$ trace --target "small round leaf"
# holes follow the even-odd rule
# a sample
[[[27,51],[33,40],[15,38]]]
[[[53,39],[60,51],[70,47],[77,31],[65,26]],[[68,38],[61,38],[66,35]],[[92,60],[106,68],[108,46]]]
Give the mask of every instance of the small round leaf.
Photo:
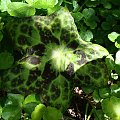
[[[111,32],[113,33],[108,34],[108,37],[110,41],[115,42],[115,38],[116,40],[117,38],[119,35],[119,34],[115,32]]]

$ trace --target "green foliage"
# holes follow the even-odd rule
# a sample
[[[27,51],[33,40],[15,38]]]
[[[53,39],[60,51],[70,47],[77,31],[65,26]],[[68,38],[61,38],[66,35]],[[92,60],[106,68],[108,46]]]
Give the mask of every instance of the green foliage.
[[[1,0],[0,3],[0,9],[2,12],[7,11],[7,4],[10,3],[10,0]]]
[[[3,38],[3,35],[1,31],[0,32],[0,43]]]
[[[110,87],[111,91],[111,95],[116,97],[120,98],[120,85],[119,84],[115,84]]]
[[[120,65],[120,50],[116,53],[115,64],[115,69],[118,74],[120,74],[120,69],[119,71]]]
[[[46,9],[49,8],[53,8],[58,2],[58,0],[46,0],[48,1],[44,0],[40,0],[42,1],[36,0],[32,1],[34,2],[29,2],[29,0],[25,0],[30,4],[32,4],[32,6],[39,9],[42,8]]]
[[[58,9],[62,2],[62,0],[58,1],[59,0],[50,0],[48,1],[44,0],[38,1],[40,0],[33,0],[35,1],[31,0],[26,0],[20,1],[22,0],[18,1],[6,0],[1,0],[0,9],[2,12],[3,12],[7,11],[11,16],[24,17],[32,16],[35,15],[36,9],[48,9],[48,14],[50,14],[58,10]]]
[[[14,120],[12,119],[16,120],[20,119],[21,115],[22,105],[22,101],[23,103],[24,97],[22,95],[16,94],[8,94],[8,98],[6,102],[4,108],[3,106],[2,114],[2,118],[6,120]]]
[[[85,8],[82,12],[84,17],[84,21],[88,27],[89,25],[91,29],[95,29],[97,25],[96,20],[97,22],[97,17],[95,15],[95,10],[92,8],[87,8],[89,9]]]
[[[34,111],[32,112],[31,116],[32,120],[41,120],[43,117],[43,120],[57,120],[62,119],[63,115],[62,115],[61,111],[53,107],[47,106],[49,107],[45,107],[45,105],[41,104],[40,104],[36,106]]]
[[[4,52],[0,53],[0,59],[1,57],[0,62],[0,69],[7,69],[11,67],[14,61],[14,59],[11,53],[7,52]]]
[[[119,35],[118,33],[114,32],[110,33],[112,34],[108,34],[108,38],[113,42],[115,42],[115,41]]]
[[[60,110],[55,109],[57,108],[50,107],[48,106],[45,112],[46,112],[43,117],[43,120],[57,120],[62,119],[63,116]]]
[[[29,116],[31,115],[37,105],[41,103],[39,99],[36,98],[38,97],[34,94],[31,94],[29,95],[24,99],[23,104],[23,108],[26,113],[30,115]]]
[[[115,46],[118,48],[120,48],[120,35],[118,33],[114,32],[110,33],[112,34],[108,34],[108,37],[110,41],[115,42]]]
[[[0,104],[0,119],[2,114],[2,108]]]
[[[75,87],[79,87],[84,93],[83,99],[89,103],[91,112],[88,119],[102,120],[120,120],[120,84],[119,80],[120,76],[120,27],[119,23],[120,19],[120,0],[85,0],[81,1],[77,0],[0,0],[0,98],[0,119],[9,120],[44,120],[73,119],[66,115],[67,108],[68,108],[74,95],[73,90]],[[83,107],[83,111],[79,114],[81,115],[85,114],[86,119],[86,114],[84,111],[85,107]],[[79,105],[79,103],[75,104]],[[79,106],[77,106],[79,110]]]
[[[34,111],[32,112],[31,117],[32,120],[41,120],[42,119],[44,114],[45,114],[46,109],[45,105],[41,104],[40,104],[36,106]]]
[[[120,118],[120,113],[119,115],[120,111],[120,98],[119,98],[112,96],[112,97],[104,99],[102,102],[102,107],[103,111],[106,115],[112,119],[117,120],[119,120]]]
[[[15,94],[9,93],[7,96],[7,98],[5,104],[3,108],[0,105],[0,119],[1,117],[5,120],[18,120],[23,118],[21,118],[22,110],[24,110],[27,114],[25,115],[24,113],[24,119],[26,115],[26,119],[30,119],[30,115],[32,120],[41,120],[43,117],[43,120],[52,120],[50,119],[56,120],[61,119],[63,115],[62,115],[61,111],[53,107],[48,107],[50,106],[46,107],[43,103],[42,105],[38,99],[36,99],[36,95],[34,94],[32,94],[28,95],[24,100],[24,96],[23,96],[19,94]],[[35,103],[37,104],[32,104]]]
[[[31,16],[35,14],[35,8],[25,3],[19,2],[9,2],[11,3],[7,4],[7,11],[11,16],[15,16],[24,17]]]

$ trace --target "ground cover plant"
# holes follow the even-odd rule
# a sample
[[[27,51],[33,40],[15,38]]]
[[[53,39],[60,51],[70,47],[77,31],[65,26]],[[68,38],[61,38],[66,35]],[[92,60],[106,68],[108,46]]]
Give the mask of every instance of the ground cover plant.
[[[119,23],[120,19],[120,0],[81,0],[83,1],[75,0],[1,0],[0,3],[0,119],[3,120],[120,120],[120,76],[120,41],[119,43],[120,35],[120,27]]]

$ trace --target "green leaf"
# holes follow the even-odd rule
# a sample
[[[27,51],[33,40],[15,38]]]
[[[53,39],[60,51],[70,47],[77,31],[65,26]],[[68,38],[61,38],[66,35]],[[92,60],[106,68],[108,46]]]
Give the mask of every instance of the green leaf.
[[[73,0],[73,4],[74,10],[72,11],[77,11],[77,10],[79,7],[79,5],[76,0]]]
[[[39,103],[33,102],[29,103],[28,103],[23,106],[23,109],[25,112],[26,113],[30,115],[31,115],[35,108],[38,104]]]
[[[23,103],[23,105],[25,112],[26,112],[31,115],[31,114],[34,110],[36,106],[41,102],[39,101],[38,101],[35,94],[31,94],[29,95],[28,95],[25,99]]]
[[[24,100],[24,96],[23,96],[19,94],[14,94],[10,93],[6,96],[8,96],[8,101],[9,99],[12,103],[13,104],[15,105],[16,103],[17,105],[20,104],[18,105],[22,107],[22,104]],[[9,102],[8,103],[9,105]]]
[[[35,94],[31,94],[29,95],[25,98],[25,99],[23,103],[24,105],[29,103],[34,102],[38,103],[41,102],[36,99],[36,95]]]
[[[2,108],[0,104],[0,119],[2,114]]]
[[[1,0],[0,3],[1,3],[0,6],[0,10],[3,12],[7,11],[7,4],[11,2],[10,0]]]
[[[102,104],[102,109],[105,114],[113,120],[120,120],[120,98],[118,98],[114,96],[110,97],[112,98],[107,98],[103,100],[101,106]]]
[[[115,64],[115,68],[116,72],[120,75],[120,50],[116,53]]]
[[[113,10],[112,11],[112,15],[118,18],[120,18],[120,7],[119,9]]]
[[[75,21],[76,22],[80,21],[83,17],[83,14],[79,12],[74,12],[76,13],[72,13],[72,15]]]
[[[19,120],[21,115],[21,108],[18,106],[11,105],[7,105],[7,106],[3,108],[2,118],[5,120]]]
[[[99,91],[98,90],[94,90],[93,94],[92,94],[94,101],[98,103],[99,102],[101,101],[101,96],[100,98]]]
[[[115,42],[115,41],[119,35],[119,34],[115,32],[111,32],[113,33],[108,34],[108,37],[110,41]]]
[[[85,8],[83,11],[83,14],[86,19],[88,19],[95,15],[95,12],[93,8],[87,8],[89,9]]]
[[[3,38],[3,35],[1,31],[0,32],[0,43]]]
[[[88,27],[89,25],[91,29],[95,29],[95,28],[97,25],[96,21],[99,19],[95,16],[95,10],[92,8],[87,8],[89,9],[85,8],[82,13],[83,13],[85,19],[84,20],[84,21]]]
[[[120,36],[118,36],[116,40],[115,45],[117,48],[120,48]]]
[[[12,16],[22,17],[26,17],[31,16],[35,14],[35,8],[31,6],[28,4],[20,2],[12,2],[8,4],[7,7],[8,7],[7,12]]]
[[[115,68],[114,57],[113,59],[112,55],[108,55],[105,59],[105,62],[109,70],[114,70],[115,69],[114,66]]]
[[[112,7],[111,3],[110,3],[106,0],[101,0],[102,5],[103,3],[104,8],[109,9],[113,8]]]
[[[114,84],[110,87],[111,91],[111,95],[113,96],[117,96],[116,97],[120,98],[120,86],[118,84]]]
[[[110,89],[106,87],[107,88],[103,88],[99,89],[99,94],[101,98],[106,98],[110,97],[110,93],[111,93]]]
[[[0,69],[7,69],[11,67],[14,61],[14,59],[12,55],[10,54],[12,53],[7,52],[3,52],[1,53],[0,54]]]
[[[101,24],[103,30],[110,30],[111,28],[111,26],[109,22],[102,22],[102,26]]]
[[[42,119],[44,114],[46,110],[46,108],[44,104],[40,104],[36,106],[34,111],[32,112],[31,116],[32,120],[41,120]],[[51,120],[52,120],[52,119],[51,118]]]
[[[100,4],[100,1],[98,0],[89,0],[91,1],[87,1],[86,4],[87,7],[95,7]]]
[[[46,112],[43,117],[43,120],[61,120],[62,119],[62,115],[61,111],[53,107],[49,107],[48,105]]]
[[[84,94],[89,94],[93,92],[95,88],[92,86],[84,86],[86,87],[82,87],[82,90],[86,93]]]
[[[101,109],[95,110],[94,108],[93,112],[95,117],[95,120],[106,120],[104,118],[104,114],[102,110]]]
[[[90,30],[84,31],[85,30],[81,30],[80,35],[82,39],[88,42],[92,41],[90,40],[93,39],[93,34]]]
[[[3,119],[8,120],[19,120],[21,116],[22,104],[22,103],[24,99],[24,97],[22,95],[18,94],[8,94],[7,104],[6,102],[5,107],[3,107],[2,116]]]
[[[58,0],[57,6],[58,4],[60,6],[63,2],[63,0]]]
[[[49,15],[57,11],[62,7],[58,5],[55,5],[53,8],[49,8],[47,9],[48,13],[48,15]]]
[[[53,8],[58,2],[58,0],[34,0],[32,4],[32,6],[33,6],[38,9],[44,8],[42,9]]]

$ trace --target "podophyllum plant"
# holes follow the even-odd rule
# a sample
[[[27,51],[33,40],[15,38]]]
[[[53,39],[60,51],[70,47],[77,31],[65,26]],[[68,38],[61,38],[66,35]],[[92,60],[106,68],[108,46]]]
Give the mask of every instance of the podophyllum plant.
[[[111,66],[114,66],[113,58],[105,48],[97,44],[94,44],[90,42],[86,42],[82,40],[80,35],[74,22],[74,19],[69,11],[66,7],[60,7],[62,1],[53,0],[51,1],[41,1],[41,3],[37,0],[32,1],[26,0],[27,3],[23,2],[12,2],[8,0],[6,5],[2,0],[1,3],[1,12],[7,11],[10,15],[7,20],[4,20],[4,29],[1,27],[2,32],[0,32],[0,42],[4,36],[5,41],[0,44],[2,48],[0,54],[0,68],[1,72],[0,81],[0,91],[7,93],[6,98],[2,97],[0,104],[0,113],[1,119],[10,120],[28,119],[37,120],[43,119],[44,120],[55,120],[62,119],[65,112],[70,105],[73,94],[73,89],[80,86],[86,94],[93,93],[92,97],[95,103],[100,103],[102,108],[97,110],[94,106],[92,111],[96,119],[96,120],[103,119],[110,119],[119,120],[120,118],[119,111],[120,107],[119,92],[119,84],[108,87],[109,78],[112,69]],[[35,15],[35,8],[39,9],[41,8],[48,9],[48,15],[44,16],[40,15]],[[5,51],[4,48],[5,44],[9,46]],[[109,106],[111,106],[112,110],[108,110]],[[105,62],[102,58],[106,57]],[[83,13],[87,12],[86,8]],[[120,71],[117,68],[116,66],[116,71]],[[111,39],[111,35],[109,35],[110,40]],[[94,11],[91,8],[90,11]],[[1,26],[3,25],[1,21]],[[53,117],[53,112],[55,114]]]

